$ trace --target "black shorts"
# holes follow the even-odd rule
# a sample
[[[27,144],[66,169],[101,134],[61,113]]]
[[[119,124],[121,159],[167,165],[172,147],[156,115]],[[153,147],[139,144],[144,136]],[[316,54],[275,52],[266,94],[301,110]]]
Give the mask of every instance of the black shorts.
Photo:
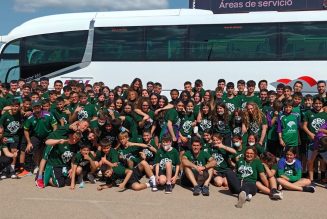
[[[214,178],[218,176],[224,178],[226,177],[226,173],[225,175],[226,172],[218,172],[217,170],[217,174],[214,174],[213,177]]]
[[[33,146],[32,152],[33,154],[41,150],[42,151],[42,155],[45,148],[45,141],[44,139],[40,139],[34,136],[31,137],[31,142]]]
[[[27,146],[27,142],[25,136],[22,136],[20,140],[20,145],[19,143],[20,147],[20,151],[26,152],[25,151]]]
[[[19,147],[20,140],[20,136],[10,136],[12,137],[7,137],[5,138],[9,138],[13,139],[14,142],[10,143],[7,143],[8,150],[9,149],[15,149],[19,148],[18,145]]]
[[[204,182],[208,179],[209,175],[208,170],[205,170],[203,174],[204,175],[200,175],[197,171],[193,169],[192,171],[196,180],[198,185],[201,186],[202,186]],[[184,173],[181,178],[181,184],[184,186],[189,187],[193,187],[193,185],[189,179],[187,177],[185,173]]]
[[[68,175],[68,171],[67,167],[65,172],[64,170],[64,167],[54,167],[50,165],[46,165],[44,175],[44,182],[46,186],[47,186],[51,178],[54,185],[59,188],[63,187],[67,185],[67,186],[71,184],[71,181]]]
[[[137,182],[138,183],[140,183],[140,179],[144,176],[144,172],[143,174],[139,169],[137,165],[136,167],[133,168],[133,172],[131,176],[126,185],[127,188],[131,188],[132,185]]]

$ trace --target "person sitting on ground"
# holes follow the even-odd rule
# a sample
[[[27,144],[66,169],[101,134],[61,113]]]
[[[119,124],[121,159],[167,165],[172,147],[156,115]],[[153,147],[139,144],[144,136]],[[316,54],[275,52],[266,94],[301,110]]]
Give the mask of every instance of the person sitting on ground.
[[[301,163],[300,161],[296,159],[296,153],[295,148],[290,147],[286,152],[286,153],[285,157],[280,159],[278,163],[278,176],[277,180],[278,182],[284,189],[296,191],[309,192],[314,193],[315,191],[315,187],[311,186],[311,182],[310,179],[302,178],[302,168]]]
[[[155,160],[155,165],[156,163],[155,169],[156,167],[155,172],[157,183],[162,186],[165,185],[165,193],[167,194],[172,193],[173,185],[176,184],[177,178],[179,172],[180,164],[180,160],[178,151],[174,148],[172,146],[172,139],[169,134],[165,136],[163,136],[162,140],[161,147],[156,155]]]
[[[205,196],[209,196],[209,184],[213,175],[213,169],[216,165],[215,159],[208,153],[201,150],[202,145],[201,144],[201,139],[198,137],[194,137],[192,140],[192,150],[185,152],[182,158],[182,164],[184,169],[184,173],[181,180],[184,186],[193,186],[193,195],[198,196],[201,192]]]

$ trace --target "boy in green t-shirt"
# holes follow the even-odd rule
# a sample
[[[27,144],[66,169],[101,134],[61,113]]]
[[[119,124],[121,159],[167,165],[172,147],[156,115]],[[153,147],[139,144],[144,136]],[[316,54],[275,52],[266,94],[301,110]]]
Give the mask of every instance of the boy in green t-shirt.
[[[115,179],[123,179],[123,181],[118,185],[121,190],[125,189],[127,183],[131,177],[133,171],[124,167],[124,166],[119,163],[118,152],[113,148],[111,148],[112,144],[108,139],[105,138],[100,141],[101,149],[101,151],[97,151],[96,156],[97,165],[104,174],[106,180],[105,184],[101,185],[97,188],[99,191],[107,188],[111,188],[113,185],[115,181]]]
[[[201,192],[205,196],[209,196],[209,184],[211,180],[213,173],[213,169],[216,165],[215,159],[208,153],[201,150],[202,145],[201,144],[201,139],[195,136],[192,140],[192,150],[185,152],[182,158],[182,164],[184,168],[184,173],[182,177],[182,184],[188,186],[193,185],[193,195],[198,196]]]
[[[292,113],[293,107],[293,101],[291,100],[285,100],[284,105],[284,110],[283,114],[279,117],[277,121],[278,125],[277,131],[278,133],[280,144],[283,148],[283,152],[287,151],[289,147],[294,147],[298,152],[299,138],[299,127],[300,119],[298,115],[299,114]],[[286,153],[281,153],[284,154]]]
[[[155,172],[157,183],[160,185],[166,185],[165,188],[165,193],[168,194],[172,193],[173,188],[172,184],[176,184],[177,177],[179,172],[180,164],[180,160],[178,151],[174,148],[172,146],[172,139],[169,135],[162,137],[162,142],[161,147],[158,151],[156,155],[155,160],[156,167]]]
[[[80,150],[74,157],[72,162],[71,181],[71,185],[70,187],[73,191],[75,188],[75,180],[76,176],[78,177],[78,181],[79,185],[80,188],[84,188],[84,183],[83,178],[86,177],[93,185],[95,182],[94,175],[93,175],[96,170],[97,166],[95,160],[95,156],[94,152],[90,151],[90,146],[86,144],[82,144],[80,148]]]

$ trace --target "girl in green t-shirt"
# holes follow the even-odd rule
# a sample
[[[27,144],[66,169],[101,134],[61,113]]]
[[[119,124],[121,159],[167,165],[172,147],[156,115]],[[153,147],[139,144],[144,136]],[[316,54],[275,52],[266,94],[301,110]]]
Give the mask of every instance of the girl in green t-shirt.
[[[257,157],[257,152],[256,147],[250,146],[245,150],[244,157],[237,161],[236,166],[236,173],[229,169],[226,173],[226,175],[230,191],[234,194],[238,194],[238,201],[235,206],[238,208],[242,208],[246,200],[255,195],[257,191],[256,182],[259,176],[264,185],[268,185],[268,181],[264,172],[264,168],[261,162]]]
[[[264,185],[262,181],[257,181],[256,183],[258,190],[265,194],[269,195],[273,200],[283,199],[283,194],[282,192],[277,190],[277,181],[275,177],[275,176],[277,172],[277,160],[275,156],[272,153],[268,152],[264,152],[264,153],[260,155],[260,159],[263,165],[265,172],[266,175],[268,179],[268,185]]]

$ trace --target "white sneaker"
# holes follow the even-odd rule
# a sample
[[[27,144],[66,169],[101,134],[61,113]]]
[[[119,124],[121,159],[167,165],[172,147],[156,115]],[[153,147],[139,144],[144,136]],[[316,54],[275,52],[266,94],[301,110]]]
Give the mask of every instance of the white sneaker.
[[[10,176],[11,179],[18,179],[18,177],[15,173],[11,173]]]
[[[247,199],[245,200],[250,202],[253,196],[250,194],[248,194],[246,198]]]
[[[281,200],[283,199],[283,193],[280,191],[278,191],[272,195],[273,199],[278,200],[278,199]]]
[[[246,193],[245,191],[241,191],[239,194],[238,201],[236,205],[235,206],[235,207],[240,208],[242,208],[246,200]]]

